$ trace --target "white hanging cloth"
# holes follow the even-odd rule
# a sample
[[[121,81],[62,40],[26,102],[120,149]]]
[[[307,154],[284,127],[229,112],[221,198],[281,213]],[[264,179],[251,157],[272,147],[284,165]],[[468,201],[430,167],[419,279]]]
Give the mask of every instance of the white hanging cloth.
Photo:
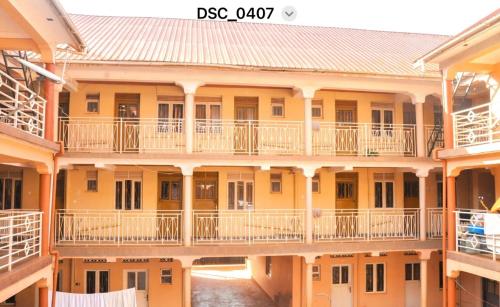
[[[61,292],[56,292],[56,307],[137,307],[136,300],[136,293],[135,288],[132,288],[123,290],[105,293],[85,294]],[[51,306],[52,296],[49,292],[49,306]]]

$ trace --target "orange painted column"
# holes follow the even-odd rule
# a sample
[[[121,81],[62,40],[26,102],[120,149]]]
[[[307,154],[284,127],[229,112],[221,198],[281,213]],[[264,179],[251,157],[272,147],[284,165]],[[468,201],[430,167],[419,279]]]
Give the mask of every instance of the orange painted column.
[[[42,221],[41,225],[42,229],[42,237],[41,252],[42,256],[49,256],[49,240],[50,242],[49,233],[50,206],[51,174],[41,174],[39,180],[39,202],[40,210],[42,213]],[[55,113],[54,90],[54,83],[45,78],[44,83],[44,93],[46,101],[45,110],[44,133],[45,140],[54,141],[54,117]],[[39,307],[48,307],[48,287],[39,287]],[[49,72],[55,72],[55,65],[51,63],[47,63],[45,67]]]
[[[446,179],[443,183],[447,184],[444,190],[446,193],[446,203],[445,201],[446,211],[447,236],[443,236],[443,240],[447,238],[447,250],[455,251],[456,247],[456,226],[454,212],[456,209],[456,196],[455,177],[449,177],[445,172],[443,175]],[[453,136],[453,121],[452,117],[453,107],[453,89],[452,80],[443,79],[443,110],[443,121],[444,145],[445,149],[452,149],[454,145]],[[454,278],[447,277],[446,295],[445,302],[445,306],[456,306],[456,287]],[[446,275],[446,258],[443,260],[444,265],[443,268]],[[445,250],[442,255],[446,257],[446,252]],[[443,171],[448,171],[444,169]]]

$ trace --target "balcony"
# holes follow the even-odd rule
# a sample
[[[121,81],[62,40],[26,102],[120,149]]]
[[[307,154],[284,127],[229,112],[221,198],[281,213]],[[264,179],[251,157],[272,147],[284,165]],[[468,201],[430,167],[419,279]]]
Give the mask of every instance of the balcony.
[[[467,210],[463,209],[455,212],[456,224],[456,244],[457,252],[460,252],[477,255],[497,260],[500,255],[500,233],[499,229],[500,221],[500,215],[480,210]]]
[[[454,140],[454,146],[455,148],[494,143],[500,141],[500,119],[498,114],[498,110],[494,111],[495,105],[492,103],[485,104],[452,113],[453,120]]]
[[[0,213],[0,270],[6,270],[11,271],[13,266],[17,263],[21,262],[33,256],[40,255],[41,249],[41,212],[29,211],[2,210]]]
[[[131,211],[66,209],[57,211],[56,232],[56,242],[59,246],[116,245],[180,245],[182,240],[183,211]],[[191,241],[193,245],[249,245],[279,243],[304,243],[306,236],[306,209],[257,209],[255,210],[193,210],[192,215],[192,234]],[[420,209],[362,209],[352,210],[330,209],[313,209],[313,237],[315,242],[326,242],[345,241],[343,242],[402,240],[420,240]],[[442,211],[436,208],[427,210],[427,238],[436,239],[441,237]]]
[[[44,137],[44,131],[45,109],[46,100],[41,97],[36,93],[5,73],[4,71],[0,70],[0,122],[1,122],[38,137]]]
[[[87,118],[65,118],[60,121],[59,140],[63,142],[66,152],[125,153],[184,153],[185,132],[183,120],[167,120],[154,118],[146,119],[127,119],[91,117]],[[200,153],[234,154],[239,155],[304,155],[304,127],[302,121],[230,120],[195,120],[193,130],[193,152]],[[332,156],[416,156],[415,125],[381,125],[357,123],[334,123],[322,122],[313,125],[313,155]]]

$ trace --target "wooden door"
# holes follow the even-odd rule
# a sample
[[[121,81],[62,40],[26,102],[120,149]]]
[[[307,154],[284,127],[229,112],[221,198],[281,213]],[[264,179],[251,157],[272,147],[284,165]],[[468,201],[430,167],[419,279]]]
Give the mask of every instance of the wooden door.
[[[336,116],[335,118],[336,122],[335,145],[335,152],[339,155],[356,155],[358,148],[358,136],[359,130],[357,126],[357,101],[336,101],[335,104],[336,112]]]
[[[158,174],[158,195],[157,210],[182,210],[182,179],[183,179],[181,174]]]
[[[257,131],[258,107],[258,97],[235,97],[235,114],[234,145],[234,152],[246,154],[256,153],[257,145]]]
[[[358,209],[357,197],[358,189],[358,178],[357,173],[336,173],[336,209]]]
[[[140,103],[140,94],[116,93],[115,96],[115,115],[120,122],[120,126],[115,133],[118,133],[119,142],[115,142],[115,149],[117,146],[123,151],[129,151],[134,152],[138,150],[139,146],[139,131]]]
[[[413,173],[405,172],[404,175],[404,208],[418,208],[419,206],[419,184],[418,177]]]
[[[332,266],[332,279],[331,296],[331,307],[353,307],[353,293],[352,268],[350,264],[344,264],[342,265],[336,265]]]
[[[193,192],[193,210],[218,210],[218,172],[198,172],[193,174],[194,187]]]

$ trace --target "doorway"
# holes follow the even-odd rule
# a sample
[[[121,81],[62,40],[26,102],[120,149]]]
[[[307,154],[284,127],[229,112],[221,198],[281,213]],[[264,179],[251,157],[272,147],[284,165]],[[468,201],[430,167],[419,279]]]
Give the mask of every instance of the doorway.
[[[420,307],[420,263],[406,263],[405,266],[405,307]]]
[[[352,270],[351,265],[347,264],[342,265],[336,265],[332,266],[332,277],[331,300],[331,307],[353,307]]]
[[[234,144],[233,149],[235,153],[244,154],[249,154],[256,153],[257,149],[257,134],[258,126],[257,128],[258,110],[258,97],[234,97],[235,108],[234,106],[235,114]]]
[[[117,119],[123,122],[122,126],[116,131],[118,142],[115,142],[115,150],[119,151],[121,150],[135,152],[139,150],[139,128],[140,106],[140,94],[122,93],[115,93],[115,115]]]
[[[354,173],[336,173],[336,203],[335,205],[336,209],[358,209],[357,196],[358,178],[358,174],[353,172]]]
[[[353,155],[357,154],[358,146],[358,129],[356,125],[357,123],[357,101],[349,101],[335,100],[335,106],[336,112],[335,119],[337,124],[335,136],[335,150],[337,155]]]
[[[419,179],[414,173],[406,172],[404,174],[404,209],[415,209],[419,208]]]
[[[158,195],[157,210],[182,210],[182,174],[158,174]]]
[[[124,285],[126,289],[135,288],[136,290],[136,297],[137,307],[148,307],[148,286],[147,277],[148,275],[146,270],[136,270],[132,271],[124,271],[125,276],[124,280],[126,285]]]

